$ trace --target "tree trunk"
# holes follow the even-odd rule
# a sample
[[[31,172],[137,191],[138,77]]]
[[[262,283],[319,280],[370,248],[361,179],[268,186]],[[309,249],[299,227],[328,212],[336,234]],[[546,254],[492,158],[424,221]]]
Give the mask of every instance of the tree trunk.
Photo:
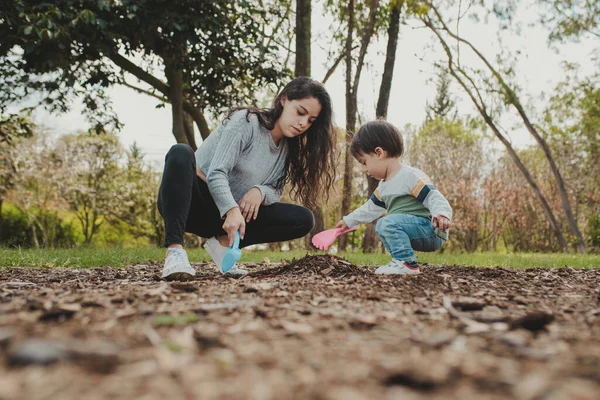
[[[296,50],[295,73],[296,77],[311,75],[311,0],[297,0],[296,7]]]
[[[190,144],[186,135],[184,126],[183,107],[183,94],[182,87],[183,83],[182,72],[177,70],[171,66],[167,64],[165,71],[169,85],[169,94],[168,96],[171,103],[172,113],[172,132],[178,143]]]
[[[353,164],[349,149],[350,144],[356,127],[357,101],[357,95],[361,73],[364,61],[369,44],[374,32],[376,19],[376,13],[379,6],[379,0],[371,0],[369,8],[369,15],[364,34],[361,40],[361,45],[354,77],[352,80],[352,42],[354,31],[355,18],[354,5],[354,1],[350,0],[348,10],[349,21],[348,24],[348,33],[345,46],[346,50],[346,136],[347,140],[345,152],[344,184],[342,206],[342,215],[346,215],[350,212],[352,196],[352,166]],[[341,251],[346,250],[348,239],[347,235],[340,235],[338,241],[338,246]]]
[[[557,185],[560,197],[572,234],[578,239],[577,248],[578,253],[586,253],[586,248],[585,241],[581,232],[578,227],[577,222],[572,210],[566,189],[566,186],[558,167],[551,153],[551,151],[545,139],[540,136],[536,128],[532,125],[521,104],[516,97],[511,102],[518,111],[522,118],[528,130],[534,137],[538,143],[542,148],[545,155],[549,163]]]
[[[356,108],[352,91],[352,46],[354,30],[354,0],[349,0],[348,7],[348,30],[345,47],[346,49],[346,80],[345,84],[346,114],[346,137],[343,186],[341,212],[342,216],[349,214],[351,206],[352,192],[352,161],[349,149],[350,142],[352,138],[356,120]],[[347,235],[340,235],[338,239],[338,249],[345,252],[347,245]]]
[[[399,31],[400,15],[403,2],[397,1],[391,11],[388,32],[388,39],[385,62],[379,94],[376,110],[376,117],[385,119],[387,115],[393,77]],[[375,231],[376,221],[367,225],[363,242],[363,252],[373,252],[377,250],[377,246],[379,242]],[[368,176],[368,196],[370,197],[378,185],[378,181]]]
[[[194,122],[192,118],[188,113],[184,112],[182,114],[183,119],[183,123],[185,135],[188,141],[188,143],[192,143],[195,145],[191,147],[195,150],[194,151],[198,148],[195,144],[194,126]]]
[[[35,226],[35,222],[31,222],[30,220],[32,235],[32,239],[34,246],[34,248],[39,249],[40,247],[40,245],[37,236],[37,231]]]
[[[201,110],[195,107],[188,101],[184,101],[183,106],[184,110],[191,116],[199,130],[201,136],[204,141],[207,138],[211,132],[207,122]]]
[[[2,213],[3,199],[0,199],[0,224],[2,221]]]
[[[376,252],[379,242],[376,232],[376,223],[375,221],[366,225],[366,230],[364,235],[363,244],[363,252]],[[368,197],[370,197],[377,187],[379,183],[379,181],[371,177],[368,177]]]
[[[311,0],[298,0],[296,6],[296,46],[295,77],[306,76],[311,76]],[[305,237],[305,246],[307,249],[311,248],[311,242],[312,238],[315,234],[324,230],[324,226],[323,211],[320,205],[310,210],[313,212],[315,223],[313,230]]]
[[[376,118],[387,118],[388,109],[395,63],[398,38],[401,8],[403,4],[402,0],[395,3],[390,15],[390,24],[388,30],[388,40],[386,53],[386,57],[379,94],[376,110]]]

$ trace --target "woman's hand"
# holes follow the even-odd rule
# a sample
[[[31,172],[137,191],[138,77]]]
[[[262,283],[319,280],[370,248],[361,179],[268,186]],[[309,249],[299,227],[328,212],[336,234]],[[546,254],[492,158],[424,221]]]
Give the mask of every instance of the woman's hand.
[[[449,229],[452,223],[451,222],[448,218],[441,215],[437,215],[439,216],[433,216],[433,218],[432,222],[434,227],[438,228],[441,232],[445,232],[448,228]]]
[[[343,219],[336,223],[335,228],[341,228],[343,230],[347,229],[348,227],[346,223],[345,223]]]
[[[253,187],[242,198],[239,203],[240,210],[242,215],[246,222],[250,222],[250,220],[258,218],[257,217],[260,205],[262,201],[262,193],[259,188]]]
[[[223,227],[228,236],[229,242],[229,248],[233,245],[235,238],[237,229],[240,231],[240,238],[243,239],[245,234],[245,230],[246,224],[242,215],[238,207],[234,207],[227,212],[225,221]]]
[[[196,173],[199,178],[206,183],[207,181],[206,175],[204,173],[199,167],[196,167]]]

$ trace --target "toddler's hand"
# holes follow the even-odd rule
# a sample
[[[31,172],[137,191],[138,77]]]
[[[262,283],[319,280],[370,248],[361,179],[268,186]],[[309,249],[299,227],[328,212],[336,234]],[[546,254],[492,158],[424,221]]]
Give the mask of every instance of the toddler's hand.
[[[434,227],[438,228],[441,232],[445,232],[446,230],[450,228],[451,224],[452,224],[450,220],[444,216],[438,215],[439,216],[434,216],[432,222]]]
[[[347,224],[345,223],[343,219],[336,223],[335,228],[341,228],[343,230],[348,228]]]

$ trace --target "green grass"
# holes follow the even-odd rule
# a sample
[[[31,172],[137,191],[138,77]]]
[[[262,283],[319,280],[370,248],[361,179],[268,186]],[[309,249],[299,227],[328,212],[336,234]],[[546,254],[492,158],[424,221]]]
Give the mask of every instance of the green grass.
[[[42,250],[0,249],[0,267],[62,267],[81,268],[106,266],[121,267],[133,264],[141,264],[153,261],[163,261],[166,250],[159,248],[126,249],[108,248],[91,249],[84,248],[74,249],[54,249]],[[568,266],[582,268],[600,268],[600,255],[554,254],[526,253],[507,254],[495,253],[475,253],[471,254],[461,253],[417,253],[418,260],[423,263],[436,264],[479,266],[497,266],[521,268],[540,267],[561,267]],[[262,262],[266,257],[272,262],[302,258],[306,255],[306,251],[273,252],[265,251],[253,251],[245,250],[242,256],[242,262]],[[387,263],[391,257],[387,254],[365,254],[358,252],[346,252],[338,255],[357,265],[379,265]],[[208,254],[202,249],[191,249],[188,254],[191,262],[203,262],[210,261]],[[310,252],[310,254],[325,254],[322,252]]]
[[[175,316],[162,314],[163,315],[157,315],[154,320],[154,326],[167,326],[182,325],[186,325],[190,323],[198,321],[200,319],[198,315],[194,314],[187,314]]]

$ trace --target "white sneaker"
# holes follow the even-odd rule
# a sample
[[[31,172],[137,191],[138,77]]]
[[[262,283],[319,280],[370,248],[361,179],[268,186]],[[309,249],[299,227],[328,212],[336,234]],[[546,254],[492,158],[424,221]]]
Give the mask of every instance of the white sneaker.
[[[186,251],[181,248],[167,248],[167,254],[162,274],[162,278],[168,280],[187,280],[192,278],[196,273],[195,271],[189,262]]]
[[[230,248],[226,246],[221,245],[217,238],[213,237],[207,240],[203,247],[204,247],[211,257],[215,263],[218,269],[221,273],[225,273],[222,270],[222,265],[224,257],[226,253]],[[238,275],[244,275],[248,273],[248,271],[244,269],[238,267],[236,263],[225,274]]]
[[[415,262],[411,263],[404,261],[394,259],[384,266],[380,266],[375,272],[377,274],[420,274],[420,269],[419,265]]]

